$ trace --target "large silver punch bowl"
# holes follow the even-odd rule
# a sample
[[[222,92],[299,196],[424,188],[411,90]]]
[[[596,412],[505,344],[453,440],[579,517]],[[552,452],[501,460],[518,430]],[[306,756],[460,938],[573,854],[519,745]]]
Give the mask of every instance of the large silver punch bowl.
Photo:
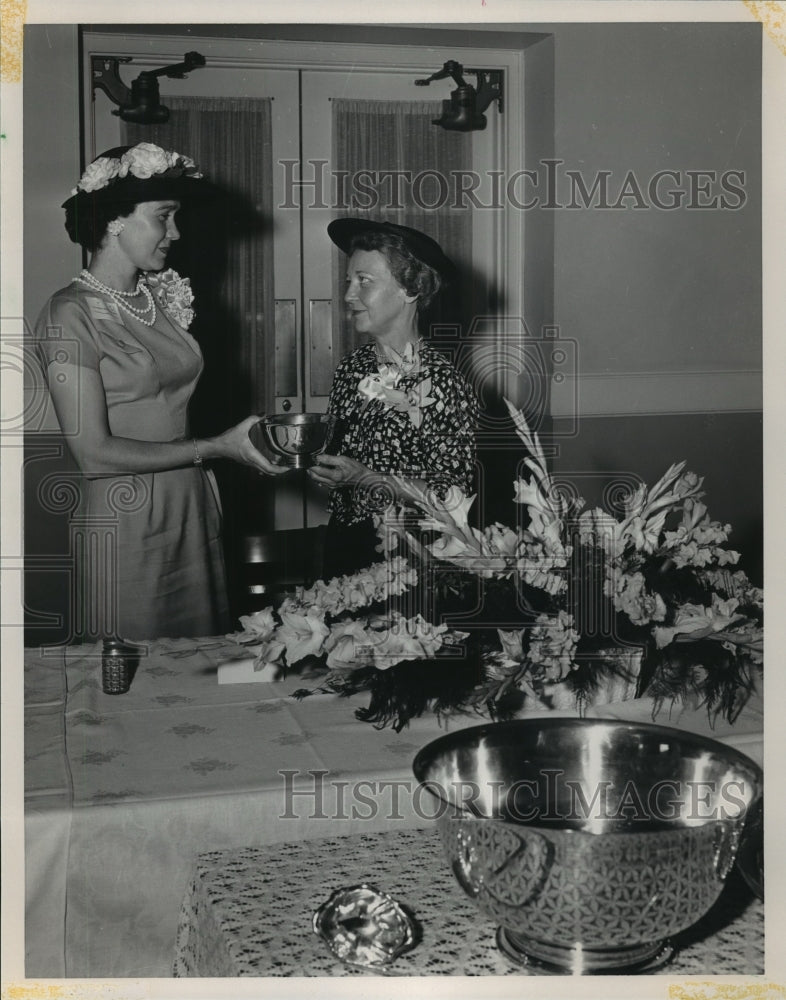
[[[280,463],[295,468],[307,468],[314,464],[314,457],[324,451],[330,440],[335,424],[334,415],[319,413],[296,413],[267,416],[251,429],[250,438],[257,449],[272,452]]]
[[[450,733],[422,748],[412,764],[439,826],[447,860],[461,887],[498,926],[497,944],[510,959],[538,970],[578,974],[645,972],[666,963],[675,950],[670,939],[696,922],[714,903],[733,864],[745,820],[762,795],[762,770],[746,756],[714,740],[665,727],[603,720],[550,718],[487,724]]]

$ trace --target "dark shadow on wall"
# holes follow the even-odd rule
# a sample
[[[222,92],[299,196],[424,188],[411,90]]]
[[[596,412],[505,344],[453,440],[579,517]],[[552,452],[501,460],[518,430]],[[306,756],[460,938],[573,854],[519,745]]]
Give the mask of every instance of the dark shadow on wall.
[[[198,342],[204,357],[204,369],[191,402],[190,413],[192,433],[198,437],[216,436],[262,408],[259,401],[266,397],[265,387],[257,384],[258,365],[254,364],[255,352],[264,350],[263,342],[252,344],[250,331],[243,326],[251,321],[222,289],[231,264],[230,249],[233,243],[269,238],[271,223],[247,197],[225,188],[216,188],[216,197],[195,207],[182,209],[177,217],[181,238],[172,250],[169,263],[182,274],[189,275],[194,292],[196,317],[190,331]],[[224,546],[231,606],[235,609],[242,597],[242,540],[252,527],[272,523],[271,496],[264,479],[252,469],[227,460],[213,463],[222,501]],[[264,303],[265,317],[272,312],[271,303]]]
[[[610,481],[621,474],[629,474],[652,486],[672,464],[684,460],[687,468],[703,478],[703,502],[712,520],[731,525],[728,547],[742,554],[738,565],[757,587],[763,585],[763,420],[761,412],[722,413],[706,412],[668,415],[601,417],[582,417],[575,435],[555,439],[559,444],[559,454],[554,463],[554,470],[559,477],[574,482],[589,507],[601,505],[605,488]],[[556,435],[560,433],[561,421],[555,421]]]

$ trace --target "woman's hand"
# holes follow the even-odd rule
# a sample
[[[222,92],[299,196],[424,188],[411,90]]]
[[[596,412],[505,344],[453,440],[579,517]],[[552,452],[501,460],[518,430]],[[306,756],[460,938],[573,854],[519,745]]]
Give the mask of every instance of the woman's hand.
[[[317,484],[330,488],[353,485],[366,481],[371,485],[381,477],[366,466],[347,456],[338,456],[322,454],[315,457],[315,465],[308,470],[308,474]]]
[[[220,457],[228,458],[237,462],[258,469],[261,473],[269,475],[279,475],[288,471],[288,467],[268,458],[255,447],[250,440],[249,431],[263,419],[255,415],[247,418],[215,438],[209,439],[204,458]]]

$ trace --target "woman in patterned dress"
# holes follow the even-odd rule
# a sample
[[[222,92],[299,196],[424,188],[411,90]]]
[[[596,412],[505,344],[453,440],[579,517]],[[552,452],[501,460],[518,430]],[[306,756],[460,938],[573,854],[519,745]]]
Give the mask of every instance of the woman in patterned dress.
[[[71,594],[72,639],[114,635],[133,640],[218,634],[230,628],[221,533],[221,515],[215,479],[202,462],[226,457],[267,474],[282,472],[253,447],[247,432],[259,418],[251,417],[214,438],[195,440],[189,434],[187,407],[204,365],[200,348],[187,329],[192,318],[190,286],[171,269],[162,273],[170,246],[179,236],[174,217],[183,201],[195,201],[210,192],[192,160],[149,143],[110,150],[90,164],[65,206],[68,236],[91,254],[89,266],[49,299],[35,328],[36,344],[60,427],[83,477],[75,520],[82,528],[75,592]]]
[[[369,342],[347,355],[337,367],[328,410],[337,417],[340,437],[336,455],[321,454],[309,474],[316,482],[331,489],[331,516],[326,539],[324,576],[328,578],[356,571],[380,558],[372,516],[402,494],[397,478],[436,490],[442,497],[452,485],[471,493],[474,471],[474,438],[478,404],[469,382],[448,360],[420,337],[419,320],[454,268],[437,243],[420,231],[386,222],[345,218],[332,221],[327,230],[332,240],[348,256],[346,301],[356,332],[369,335]]]

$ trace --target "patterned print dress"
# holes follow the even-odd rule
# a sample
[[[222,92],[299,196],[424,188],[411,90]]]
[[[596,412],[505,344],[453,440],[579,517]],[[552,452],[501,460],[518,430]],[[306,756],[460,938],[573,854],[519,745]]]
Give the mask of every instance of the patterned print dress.
[[[477,420],[477,401],[473,389],[461,373],[433,347],[422,342],[418,349],[419,361],[410,372],[405,369],[396,382],[395,389],[407,396],[407,403],[395,406],[386,398],[370,398],[359,391],[360,382],[380,373],[380,358],[373,342],[354,350],[342,360],[337,368],[329,402],[329,411],[338,418],[336,453],[349,456],[378,473],[395,474],[408,479],[423,479],[442,496],[453,484],[466,493],[472,492],[474,476],[474,437]],[[385,499],[358,485],[334,490],[329,503],[334,520],[345,526],[366,521],[384,505]]]

